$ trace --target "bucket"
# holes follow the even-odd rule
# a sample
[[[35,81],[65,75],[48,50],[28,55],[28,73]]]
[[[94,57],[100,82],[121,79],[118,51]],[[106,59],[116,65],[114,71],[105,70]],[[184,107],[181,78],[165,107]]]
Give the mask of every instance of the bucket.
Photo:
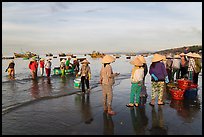
[[[173,99],[178,100],[183,100],[184,98],[184,94],[185,90],[175,88],[171,88],[170,91]]]
[[[184,98],[187,99],[196,99],[198,94],[197,91],[198,93],[198,89],[196,88],[191,88],[187,90],[186,90],[184,94]]]
[[[75,79],[74,82],[74,87],[76,88],[80,88],[81,83],[81,79]]]

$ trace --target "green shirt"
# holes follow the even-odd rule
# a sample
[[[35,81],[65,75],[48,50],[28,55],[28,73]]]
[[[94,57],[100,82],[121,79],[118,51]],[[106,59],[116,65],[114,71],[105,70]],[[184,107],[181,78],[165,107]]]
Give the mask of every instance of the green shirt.
[[[67,60],[66,62],[66,66],[69,66],[70,62],[70,60]]]

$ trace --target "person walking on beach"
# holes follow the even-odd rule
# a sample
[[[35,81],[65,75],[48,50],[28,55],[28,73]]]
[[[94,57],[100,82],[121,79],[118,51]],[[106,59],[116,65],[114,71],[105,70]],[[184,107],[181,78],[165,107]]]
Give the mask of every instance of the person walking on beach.
[[[82,90],[82,94],[86,93],[85,92],[85,83],[88,90],[88,94],[90,92],[89,81],[91,77],[91,70],[89,65],[87,65],[91,63],[86,59],[81,62],[82,65],[80,70],[79,73],[81,76],[81,80]]]
[[[102,86],[103,98],[103,102],[104,112],[106,112],[110,115],[114,115],[117,113],[112,110],[112,102],[113,94],[112,87],[115,82],[115,76],[119,75],[119,73],[113,73],[112,67],[111,67],[110,63],[113,63],[115,60],[115,58],[109,55],[105,55],[102,60],[102,65],[103,63],[100,73],[100,83]]]
[[[195,62],[195,69],[194,73],[193,82],[194,84],[198,84],[198,76],[201,71],[201,67],[202,69],[201,64],[201,59],[200,61],[201,57],[199,54],[193,53]]]
[[[32,79],[36,79],[36,74],[37,66],[34,58],[31,58],[30,60],[29,67],[32,77]]]
[[[44,60],[42,57],[40,60],[40,68],[41,76],[43,76],[44,72],[44,63],[45,65]]]
[[[51,70],[51,66],[52,64],[50,60],[51,59],[47,59],[47,60],[45,64],[45,68],[47,77],[50,77]]]
[[[61,76],[62,77],[66,76],[65,75],[65,65],[66,67],[65,63],[65,59],[62,59],[61,63],[60,64]]]
[[[78,74],[79,70],[79,63],[77,59],[78,58],[74,58],[72,68],[74,70],[75,74]]]
[[[140,61],[139,57],[136,57],[135,59],[130,62],[133,66],[134,64],[134,68],[132,69],[131,78],[131,84],[132,84],[131,88],[130,99],[130,103],[125,106],[130,107],[136,106],[137,107],[139,106],[140,98],[140,94],[143,83],[144,73],[143,63]],[[135,97],[136,95],[136,103],[134,103]]]
[[[179,79],[180,77],[180,69],[181,63],[180,56],[179,55],[175,55],[173,60],[172,69],[173,67],[172,77],[172,81],[174,81],[174,76],[176,72],[176,79]]]
[[[10,78],[14,78],[15,74],[15,68],[14,70],[15,65],[14,60],[11,60],[9,63],[9,64],[5,72],[9,71],[8,72],[8,74]]]
[[[195,63],[194,56],[190,51],[187,55],[188,59],[189,57],[188,70],[188,79],[193,82],[193,77],[195,69]]]
[[[186,74],[187,76],[188,62],[188,61],[186,57],[186,54],[182,53],[180,54],[181,58],[181,67],[180,65],[181,78],[183,78],[187,77]]]
[[[153,106],[155,105],[155,100],[157,92],[158,94],[158,105],[164,105],[163,99],[164,83],[164,82],[168,83],[169,81],[167,73],[163,62],[162,63],[163,57],[163,56],[159,54],[154,54],[153,58],[152,59],[152,65],[151,63],[149,72],[151,76],[152,85],[152,89],[151,100],[150,105]]]

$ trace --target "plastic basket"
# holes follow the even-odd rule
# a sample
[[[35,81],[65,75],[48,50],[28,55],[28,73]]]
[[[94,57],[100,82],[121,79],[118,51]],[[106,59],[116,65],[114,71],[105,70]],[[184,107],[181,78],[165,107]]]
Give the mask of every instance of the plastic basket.
[[[185,90],[172,88],[173,89],[170,89],[171,94],[173,99],[178,100],[183,100],[184,98],[184,94]]]
[[[192,82],[189,80],[183,79],[178,79],[177,81],[178,85],[178,89],[179,88],[183,90],[185,90],[189,89]]]
[[[186,90],[184,94],[184,98],[187,99],[196,99],[198,94],[198,89],[196,88],[192,88],[187,90]]]

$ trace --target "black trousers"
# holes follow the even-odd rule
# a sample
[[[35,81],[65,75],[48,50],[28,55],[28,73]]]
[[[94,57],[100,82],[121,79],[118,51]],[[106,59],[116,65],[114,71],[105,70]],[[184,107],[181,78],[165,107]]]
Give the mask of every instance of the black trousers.
[[[85,92],[85,83],[88,90],[89,88],[89,80],[84,77],[86,76],[82,76],[81,78],[82,92]]]
[[[193,78],[193,82],[194,84],[198,84],[198,77],[199,73],[194,73]]]

